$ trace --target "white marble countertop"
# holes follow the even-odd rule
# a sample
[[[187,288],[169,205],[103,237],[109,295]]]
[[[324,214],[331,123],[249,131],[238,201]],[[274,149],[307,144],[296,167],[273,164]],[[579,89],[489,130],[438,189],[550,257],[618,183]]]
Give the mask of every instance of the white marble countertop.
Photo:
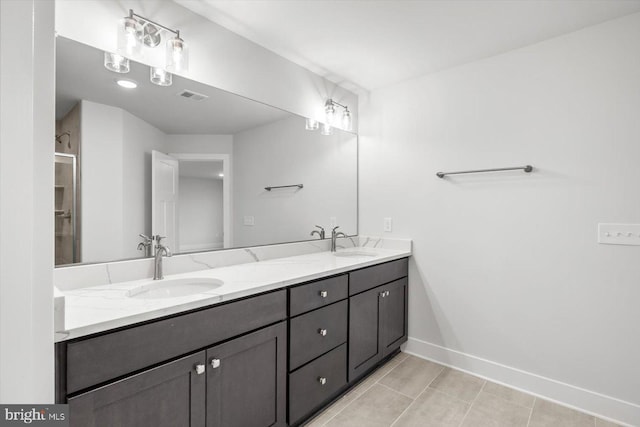
[[[154,282],[149,279],[137,280],[63,291],[65,299],[64,310],[64,330],[56,331],[55,342],[68,340],[189,310],[285,287],[296,284],[392,260],[410,256],[411,250],[362,247],[354,247],[339,252],[367,252],[369,256],[357,256],[339,257],[330,252],[322,252],[267,260],[166,276],[164,280],[187,278],[214,278],[224,281],[223,285],[210,291],[186,296],[158,299],[144,299],[132,298],[127,295],[129,291],[145,283],[162,284],[162,280]]]

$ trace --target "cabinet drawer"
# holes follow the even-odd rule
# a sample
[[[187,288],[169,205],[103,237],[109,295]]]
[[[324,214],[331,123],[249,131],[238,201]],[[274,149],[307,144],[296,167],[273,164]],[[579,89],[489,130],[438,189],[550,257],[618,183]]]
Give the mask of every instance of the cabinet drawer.
[[[343,343],[347,341],[348,307],[347,299],[339,302],[305,314],[290,320],[290,370],[294,370],[305,363],[317,357]]]
[[[314,309],[330,304],[348,297],[348,275],[343,275],[329,278],[295,287],[290,289],[290,316],[295,316]]]
[[[67,394],[69,394],[205,347],[279,321],[286,319],[286,291],[282,290],[165,319],[96,337],[68,343],[67,348]]]
[[[292,424],[311,412],[324,402],[334,396],[347,383],[346,366],[346,343],[300,369],[289,376],[289,423]]]
[[[408,275],[408,259],[404,258],[399,260],[389,262],[369,267],[349,273],[349,295],[353,295],[392,281],[399,279]]]

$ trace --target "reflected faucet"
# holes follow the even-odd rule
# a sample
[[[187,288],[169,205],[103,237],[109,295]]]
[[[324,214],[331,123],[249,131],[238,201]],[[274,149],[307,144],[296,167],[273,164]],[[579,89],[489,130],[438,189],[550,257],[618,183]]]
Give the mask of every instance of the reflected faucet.
[[[169,257],[173,256],[170,250],[167,246],[162,245],[161,240],[165,238],[164,236],[157,235],[153,237],[156,241],[155,253],[154,268],[154,275],[153,280],[161,280],[164,278],[163,273],[163,255]]]
[[[316,230],[313,230],[310,234],[312,237],[315,233],[316,234],[319,236],[319,239],[325,239],[325,232],[324,228],[318,225],[315,225],[315,227],[320,229],[320,231]]]
[[[139,234],[139,235],[143,240],[143,242],[141,242],[137,245],[137,249],[140,250],[144,250],[144,256],[147,258],[151,257],[151,253],[152,241],[154,239],[143,234]]]
[[[345,233],[341,232],[336,232],[336,230],[340,227],[338,226],[337,226],[332,229],[331,246],[331,252],[336,252],[336,241],[338,237],[342,237],[346,238],[347,237]]]

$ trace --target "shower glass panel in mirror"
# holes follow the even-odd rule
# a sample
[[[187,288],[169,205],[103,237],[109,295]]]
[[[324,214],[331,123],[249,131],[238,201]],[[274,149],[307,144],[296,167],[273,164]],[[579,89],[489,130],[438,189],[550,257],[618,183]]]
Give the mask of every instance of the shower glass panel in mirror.
[[[103,262],[144,257],[154,253],[144,236],[164,235],[163,243],[174,253],[202,251],[311,240],[310,233],[318,224],[328,230],[335,223],[348,235],[357,235],[357,134],[334,129],[332,136],[305,129],[305,118],[198,82],[173,75],[172,86],[158,86],[150,83],[148,66],[131,61],[129,74],[117,74],[103,67],[103,51],[58,36],[56,43],[56,184],[55,189],[56,265]],[[123,88],[116,83],[120,79],[136,82],[137,88]]]

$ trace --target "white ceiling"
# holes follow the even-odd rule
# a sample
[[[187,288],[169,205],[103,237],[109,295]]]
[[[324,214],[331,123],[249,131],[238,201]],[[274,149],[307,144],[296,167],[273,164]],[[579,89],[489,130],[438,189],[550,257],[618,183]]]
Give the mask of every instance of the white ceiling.
[[[195,12],[347,88],[370,90],[498,54],[622,16],[640,11],[640,0],[416,0],[412,1],[400,0],[252,0],[173,0]]]

